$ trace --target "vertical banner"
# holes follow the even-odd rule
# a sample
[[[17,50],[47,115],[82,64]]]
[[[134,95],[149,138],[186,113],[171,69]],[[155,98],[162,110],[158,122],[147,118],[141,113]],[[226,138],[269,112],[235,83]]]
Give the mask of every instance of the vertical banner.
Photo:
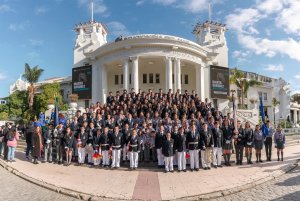
[[[211,97],[212,99],[216,98],[223,99],[227,99],[230,94],[229,95],[230,90],[229,79],[229,68],[225,67],[215,66],[211,65],[210,67],[210,71],[211,89]]]
[[[74,68],[72,70],[72,93],[78,95],[79,99],[86,99],[84,100],[91,99],[92,97],[92,66],[90,65],[86,66],[85,66]]]

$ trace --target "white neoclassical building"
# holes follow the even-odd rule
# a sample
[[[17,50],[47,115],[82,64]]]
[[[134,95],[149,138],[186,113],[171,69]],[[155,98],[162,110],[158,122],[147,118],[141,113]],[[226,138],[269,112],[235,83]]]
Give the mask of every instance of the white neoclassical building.
[[[214,65],[228,67],[228,50],[225,37],[226,26],[222,24],[208,21],[201,24],[197,24],[193,32],[197,41],[195,42],[174,36],[155,34],[147,34],[124,37],[119,37],[115,41],[107,43],[107,35],[108,31],[104,24],[95,22],[91,22],[77,25],[75,29],[77,34],[76,44],[74,50],[74,68],[92,64],[92,98],[89,100],[94,103],[98,101],[104,104],[107,95],[110,91],[114,93],[118,91],[134,89],[136,93],[140,88],[143,92],[151,89],[156,92],[161,88],[165,93],[170,89],[173,91],[196,90],[202,99],[206,98],[210,98],[210,65]],[[220,106],[229,100],[217,100]]]

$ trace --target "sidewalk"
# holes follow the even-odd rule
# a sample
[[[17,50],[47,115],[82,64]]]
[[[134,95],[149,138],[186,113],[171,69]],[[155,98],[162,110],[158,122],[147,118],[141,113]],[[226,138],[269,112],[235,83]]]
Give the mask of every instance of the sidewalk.
[[[166,173],[150,170],[130,171],[126,169],[114,170],[108,169],[71,166],[67,167],[48,163],[35,165],[26,161],[23,153],[17,153],[17,163],[7,163],[0,159],[0,164],[18,175],[39,185],[79,198],[86,200],[90,198],[97,199],[97,197],[120,200],[127,200],[131,199],[138,200],[165,200],[182,199],[211,198],[228,194],[242,190],[264,182],[280,175],[291,169],[293,164],[300,158],[300,143],[290,140],[284,152],[284,162],[277,162],[275,150],[273,147],[273,161],[256,164],[254,155],[254,165],[235,166],[219,168],[208,171],[201,170],[198,172]],[[263,160],[265,158],[263,153]],[[235,155],[231,157],[234,159]]]

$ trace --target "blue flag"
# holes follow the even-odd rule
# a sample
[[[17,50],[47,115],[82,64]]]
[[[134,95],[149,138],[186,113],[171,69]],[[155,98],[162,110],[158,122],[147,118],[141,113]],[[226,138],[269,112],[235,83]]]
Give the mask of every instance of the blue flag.
[[[55,104],[54,119],[54,126],[56,127],[59,123],[59,114],[58,105],[58,101],[56,97]]]
[[[265,121],[264,107],[263,104],[262,98],[260,95],[260,107],[259,105],[260,112],[262,119],[262,132],[264,137],[266,137],[268,134],[268,129],[266,124]]]

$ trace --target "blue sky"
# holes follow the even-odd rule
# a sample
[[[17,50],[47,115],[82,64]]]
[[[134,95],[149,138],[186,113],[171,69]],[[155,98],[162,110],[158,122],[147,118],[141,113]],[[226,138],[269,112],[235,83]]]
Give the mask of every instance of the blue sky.
[[[95,19],[106,24],[109,30],[109,41],[114,40],[119,34],[126,35],[149,33],[156,33],[174,35],[195,41],[195,38],[191,32],[195,23],[207,20],[208,16],[208,3],[212,3],[212,20],[226,23],[228,28],[226,35],[229,52],[229,67],[237,67],[241,69],[262,74],[273,77],[281,77],[290,82],[294,93],[300,91],[300,0],[250,0],[246,1],[236,0],[95,0]],[[89,0],[0,0],[0,82],[1,88],[0,97],[8,95],[9,87],[24,71],[24,64],[28,63],[32,66],[38,65],[45,70],[41,80],[52,77],[71,75],[73,59],[73,49],[75,41],[74,24],[90,20]]]

